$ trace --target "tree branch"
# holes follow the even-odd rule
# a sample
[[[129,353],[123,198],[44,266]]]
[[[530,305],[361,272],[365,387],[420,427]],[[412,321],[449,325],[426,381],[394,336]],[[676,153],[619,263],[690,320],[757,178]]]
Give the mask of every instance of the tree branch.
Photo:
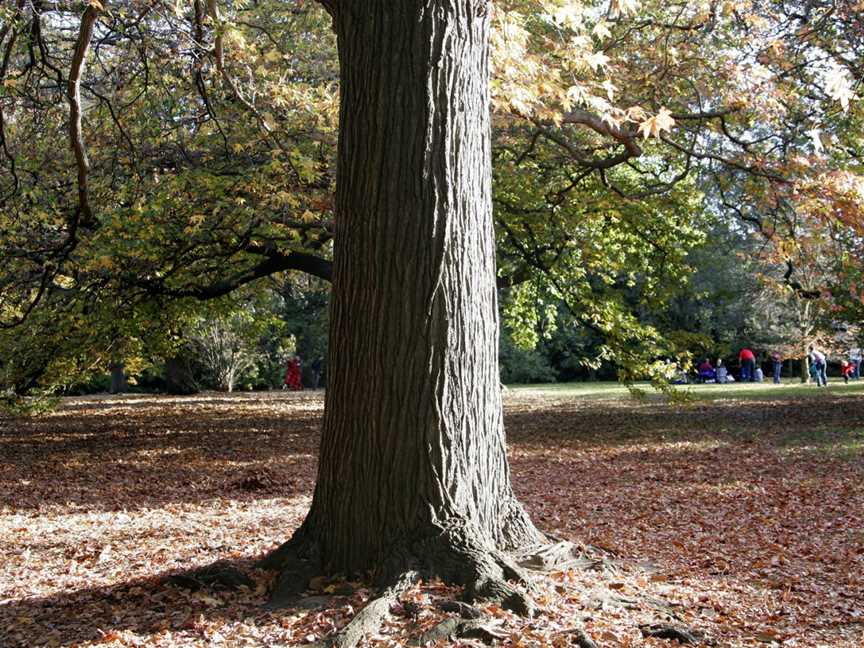
[[[635,133],[604,121],[599,117],[584,110],[576,109],[563,114],[562,123],[583,125],[587,126],[599,134],[605,135],[611,137],[621,143],[629,153],[629,157],[641,157],[642,151],[636,141]]]
[[[274,249],[269,249],[259,244],[253,244],[245,248],[247,252],[264,256],[262,261],[250,268],[233,276],[206,286],[191,286],[183,288],[171,288],[164,286],[162,281],[145,281],[142,286],[150,292],[176,298],[189,297],[203,301],[223,296],[242,286],[246,285],[258,279],[280,272],[291,270],[301,271],[329,282],[332,278],[332,262],[318,256],[293,251],[286,254]]]
[[[102,5],[97,0],[93,0],[84,11],[70,71],[67,88],[67,97],[70,108],[69,131],[71,147],[76,158],[78,191],[78,205],[69,237],[73,238],[79,222],[86,225],[92,223],[92,212],[89,200],[88,178],[90,167],[82,132],[82,113],[80,87],[81,78],[87,53],[92,39],[95,24],[102,10]]]
[[[802,299],[809,300],[818,299],[822,293],[818,290],[814,290],[806,289],[801,283],[791,278],[795,270],[794,265],[790,259],[786,259],[785,261],[787,269],[783,276],[783,282],[787,285]]]

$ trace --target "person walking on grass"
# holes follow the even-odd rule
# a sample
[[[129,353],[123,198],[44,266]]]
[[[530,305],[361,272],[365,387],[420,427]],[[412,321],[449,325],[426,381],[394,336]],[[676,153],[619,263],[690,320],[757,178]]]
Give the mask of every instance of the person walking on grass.
[[[808,357],[811,364],[811,376],[814,376],[817,384],[817,386],[827,386],[827,360],[825,355],[810,345]]]
[[[777,351],[773,351],[771,355],[773,374],[773,380],[774,384],[781,384],[781,375],[783,359],[781,354]]]
[[[752,382],[755,380],[755,355],[751,349],[744,347],[739,354],[739,360],[741,368],[741,382],[747,381]]]
[[[311,389],[318,389],[320,382],[322,370],[322,358],[316,357],[311,364]]]

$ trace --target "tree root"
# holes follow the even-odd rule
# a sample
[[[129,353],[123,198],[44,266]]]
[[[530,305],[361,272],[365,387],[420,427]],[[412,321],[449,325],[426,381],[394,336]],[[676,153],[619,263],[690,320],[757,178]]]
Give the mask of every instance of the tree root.
[[[256,584],[247,574],[233,566],[218,563],[184,574],[174,574],[166,579],[166,584],[173,585],[185,589],[196,591],[204,587],[213,587],[230,590],[237,590],[243,587],[254,589]]]
[[[440,578],[444,582],[464,586],[464,601],[455,601],[440,605],[443,610],[458,614],[459,618],[448,620],[438,630],[445,635],[471,636],[484,640],[496,637],[495,626],[482,620],[482,613],[468,603],[478,600],[497,602],[504,608],[523,616],[534,616],[536,607],[531,595],[535,588],[527,571],[508,555],[491,546],[480,531],[469,524],[457,522],[444,526],[436,526],[422,539],[401,547],[394,547],[379,564],[373,578],[381,587],[381,594],[371,601],[338,633],[317,645],[321,648],[355,648],[367,634],[376,632],[400,596],[413,584],[422,579]],[[268,604],[270,609],[296,605],[312,578],[322,572],[322,562],[317,545],[301,526],[292,539],[259,561],[258,567],[280,572]]]
[[[517,554],[518,564],[526,568],[538,571],[548,571],[559,570],[575,566],[587,568],[593,566],[596,560],[585,557],[581,549],[569,541],[562,541],[552,544],[539,546],[526,549]]]
[[[527,594],[516,589],[500,578],[482,578],[469,584],[465,591],[465,599],[470,602],[481,600],[499,602],[502,608],[509,610],[521,616],[533,617],[536,611],[536,606],[532,598]]]
[[[640,629],[644,637],[651,637],[668,640],[677,640],[680,644],[689,645],[696,644],[699,640],[695,633],[688,628],[666,624],[652,624],[654,625],[642,626]]]
[[[477,638],[487,644],[509,636],[505,633],[500,633],[494,625],[478,620],[467,620],[451,617],[441,622],[425,632],[409,644],[415,646],[437,645],[437,642],[461,638]]]
[[[277,609],[290,606],[296,602],[300,596],[308,587],[310,580],[315,576],[321,573],[321,562],[317,544],[306,540],[301,529],[291,539],[263,558],[255,565],[259,568],[270,570],[279,570],[279,575],[267,605],[267,609]]]
[[[379,597],[374,599],[361,609],[347,625],[335,635],[316,645],[315,648],[354,648],[363,640],[366,635],[377,632],[391,608],[397,601],[400,595],[420,580],[420,575],[416,572],[409,572],[404,574],[396,581],[384,590]]]
[[[445,612],[454,613],[467,620],[475,620],[482,617],[482,612],[477,608],[461,601],[443,601],[438,604],[439,609]]]
[[[606,571],[614,573],[618,567],[604,555],[596,555],[599,553],[595,548],[578,546],[568,541],[558,540],[556,537],[554,544],[537,545],[522,549],[513,555],[518,564],[524,568],[534,571],[544,572],[559,571],[572,568],[582,570]]]
[[[575,628],[568,631],[566,634],[570,635],[571,644],[573,644],[581,648],[597,648],[596,644],[586,632],[581,629]]]
[[[422,557],[424,575],[428,577],[439,577],[446,582],[454,583],[465,587],[465,601],[486,600],[498,602],[505,608],[523,616],[534,616],[536,607],[530,595],[513,587],[507,581],[514,581],[533,592],[533,585],[530,576],[508,556],[475,540],[482,537],[476,530],[466,525],[453,525],[439,529],[439,533],[416,544],[413,553]]]

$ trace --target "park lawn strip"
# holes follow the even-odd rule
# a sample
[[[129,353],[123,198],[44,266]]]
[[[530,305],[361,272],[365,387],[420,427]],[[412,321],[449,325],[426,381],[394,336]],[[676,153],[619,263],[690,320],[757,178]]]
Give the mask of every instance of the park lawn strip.
[[[827,389],[821,389],[812,384],[802,384],[798,378],[784,378],[781,384],[776,385],[768,380],[761,383],[700,384],[678,385],[674,388],[682,394],[689,396],[692,402],[720,400],[774,400],[810,398],[832,398],[864,395],[864,381],[852,381],[847,384],[838,378],[831,378]],[[536,384],[513,384],[506,386],[511,402],[522,398],[552,400],[567,400],[587,401],[598,400],[617,401],[626,399],[639,400],[626,385],[612,381],[600,382],[575,382]],[[644,394],[648,402],[668,402],[668,397],[653,390],[649,383],[636,382],[633,386]]]
[[[580,627],[601,646],[666,646],[668,641],[643,636],[654,623],[669,623],[688,628],[719,645],[858,646],[864,626],[864,593],[860,579],[864,558],[864,458],[861,453],[864,405],[833,388],[812,397],[748,401],[735,392],[735,399],[697,402],[683,408],[622,398],[607,400],[508,391],[506,417],[515,489],[540,528],[576,542],[584,559],[582,566],[551,572],[537,587],[538,616],[525,620],[492,604],[481,605],[490,637],[503,646],[564,646]],[[69,401],[47,418],[0,422],[0,543],[6,549],[0,568],[0,645],[138,645],[173,646],[303,644],[315,642],[343,627],[375,594],[363,581],[317,580],[301,605],[272,611],[264,608],[273,575],[253,569],[253,562],[301,522],[313,488],[320,394],[241,394],[230,396],[89,398]],[[416,585],[403,594],[370,646],[399,646],[438,625],[447,615],[437,606],[459,592],[436,582]],[[191,590],[166,584],[166,577],[220,561],[250,574],[255,585],[231,592],[210,588]]]

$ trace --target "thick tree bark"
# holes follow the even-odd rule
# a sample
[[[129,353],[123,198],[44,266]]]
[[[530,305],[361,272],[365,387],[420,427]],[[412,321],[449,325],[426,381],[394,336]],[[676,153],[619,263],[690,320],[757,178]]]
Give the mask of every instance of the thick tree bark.
[[[167,393],[177,395],[186,395],[197,393],[199,389],[190,369],[188,359],[181,354],[167,359],[165,362],[165,388]]]
[[[110,394],[117,394],[126,393],[128,390],[128,383],[125,371],[125,363],[121,360],[117,359],[117,360],[112,361],[109,367],[111,376],[110,389]]]
[[[343,0],[333,12],[341,65],[341,116],[328,382],[317,483],[312,507],[293,544],[313,544],[325,571],[355,573],[375,569],[389,573],[416,566],[450,580],[474,584],[501,551],[543,540],[512,493],[504,437],[498,363],[498,330],[491,192],[487,0]]]

